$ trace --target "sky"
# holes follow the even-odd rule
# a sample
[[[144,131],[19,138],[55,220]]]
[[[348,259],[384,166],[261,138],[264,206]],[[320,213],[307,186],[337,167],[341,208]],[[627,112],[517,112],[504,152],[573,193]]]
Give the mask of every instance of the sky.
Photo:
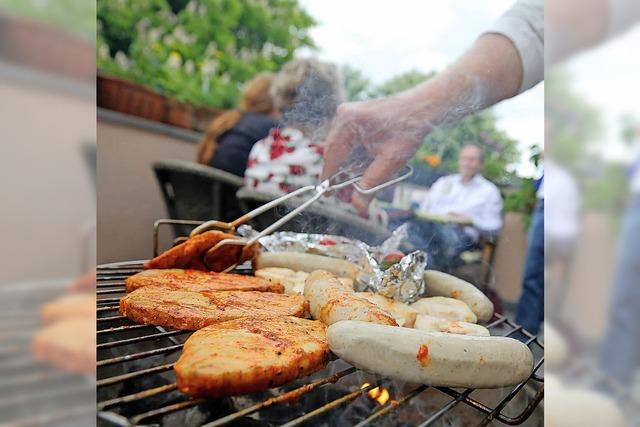
[[[300,0],[303,6],[319,23],[311,32],[311,36],[319,48],[317,54],[320,59],[356,68],[375,83],[380,83],[396,75],[413,69],[425,72],[441,70],[466,50],[479,34],[493,23],[512,4],[513,0],[396,0],[392,2],[356,0]],[[533,89],[495,107],[498,127],[518,141],[522,154],[520,162],[514,166],[520,176],[536,176],[535,168],[528,162],[526,153],[532,144],[542,145],[544,138],[544,89],[541,83]]]

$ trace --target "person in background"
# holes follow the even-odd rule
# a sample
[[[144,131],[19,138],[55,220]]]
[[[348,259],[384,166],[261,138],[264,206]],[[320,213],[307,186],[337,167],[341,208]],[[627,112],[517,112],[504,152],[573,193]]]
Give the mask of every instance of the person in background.
[[[412,221],[410,234],[416,246],[424,249],[432,256],[432,260],[442,268],[449,268],[458,264],[462,252],[477,248],[481,232],[493,233],[498,232],[502,226],[502,198],[497,187],[481,175],[484,163],[484,151],[479,145],[467,144],[460,150],[458,163],[459,173],[439,178],[432,186],[427,199],[421,206],[421,210],[431,214],[448,217],[452,220],[447,223],[437,223],[418,220]]]
[[[522,280],[522,289],[516,312],[516,322],[529,332],[533,334],[538,334],[540,326],[544,319],[544,286],[545,234],[544,221],[545,217],[544,208],[544,177],[537,191],[537,202],[532,216],[527,243],[527,249]]]
[[[617,250],[617,257],[611,298],[609,302],[608,322],[604,340],[600,345],[599,365],[606,374],[621,383],[628,386],[639,377],[637,370],[640,365],[640,335],[637,330],[640,323],[640,288],[638,281],[640,271],[640,158],[638,156],[631,171],[630,182],[630,193],[627,208],[624,217]],[[640,142],[640,124],[635,133],[635,138]]]
[[[462,222],[471,222],[474,227],[467,227],[462,231],[472,240],[477,242],[479,231],[496,232],[502,227],[502,212],[503,202],[498,187],[481,175],[484,163],[484,151],[479,145],[468,144],[461,149],[458,162],[459,173],[440,178],[432,185],[427,201],[422,205],[422,209],[430,213],[450,216]]]
[[[281,112],[281,121],[285,127],[277,127],[271,130],[269,135],[255,144],[250,154],[245,175],[245,185],[252,189],[278,197],[304,186],[319,184],[324,160],[324,142],[328,128],[344,95],[340,76],[335,66],[312,58],[294,59],[283,66],[272,82],[271,93],[277,110]],[[354,207],[350,203],[350,188],[339,192],[333,197],[320,201],[330,203],[343,209],[356,213]],[[385,212],[374,203],[361,216],[379,224],[386,226],[388,218]]]
[[[276,118],[278,114],[270,93],[270,88],[274,74],[265,72],[257,75],[247,83],[238,109],[225,112],[213,120],[198,147],[197,162],[232,173],[243,178],[250,151],[255,143],[266,136],[271,129],[277,126]]]
[[[272,129],[268,135],[254,145],[249,155],[245,177],[245,185],[258,191],[275,195],[281,195],[303,186],[318,183],[323,163],[323,149],[322,142],[326,134],[326,129],[334,115],[338,104],[342,101],[343,95],[339,76],[335,66],[310,58],[308,59],[296,59],[284,65],[282,69],[275,77],[271,86],[271,92],[276,108],[282,113],[281,120],[284,126]]]

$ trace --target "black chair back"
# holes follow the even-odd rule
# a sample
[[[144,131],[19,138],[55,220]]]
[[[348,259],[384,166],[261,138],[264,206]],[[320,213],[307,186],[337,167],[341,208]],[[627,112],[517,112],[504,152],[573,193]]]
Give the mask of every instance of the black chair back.
[[[214,219],[229,221],[239,217],[241,212],[235,194],[244,182],[242,178],[221,170],[187,161],[176,160],[154,162],[153,168],[165,202],[170,219],[197,220],[204,221]],[[175,237],[188,235],[191,230],[190,226],[174,225]]]

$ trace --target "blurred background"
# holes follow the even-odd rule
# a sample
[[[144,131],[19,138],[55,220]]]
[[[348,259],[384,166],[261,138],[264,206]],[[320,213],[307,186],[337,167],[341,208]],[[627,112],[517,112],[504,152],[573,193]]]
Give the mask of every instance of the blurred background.
[[[276,72],[291,59],[312,56],[335,65],[340,72],[346,100],[366,100],[398,93],[431,77],[460,55],[470,43],[511,5],[511,1],[464,2],[403,2],[401,7],[358,1],[339,5],[343,13],[335,14],[336,2],[291,1],[246,2],[224,1],[203,2],[174,0],[152,1],[97,1],[98,125],[99,154],[98,159],[98,261],[109,262],[151,257],[153,222],[160,218],[203,220],[213,217],[212,210],[184,212],[179,205],[190,196],[179,190],[178,178],[167,178],[160,170],[162,163],[176,159],[196,163],[197,144],[214,118],[239,105],[243,86],[260,71]],[[438,177],[457,172],[460,147],[472,141],[486,150],[484,176],[499,186],[504,199],[504,227],[498,242],[483,260],[483,269],[471,269],[468,276],[485,286],[488,282],[509,308],[518,301],[528,224],[536,200],[534,182],[541,174],[540,164],[543,138],[544,86],[540,86],[491,110],[470,117],[454,127],[436,131],[427,138],[411,163],[416,171],[410,181],[378,197],[385,208],[400,210],[415,209]],[[367,19],[351,19],[366,7]],[[161,246],[168,246],[167,233],[162,233]]]
[[[547,37],[545,47],[545,196],[548,209],[545,218],[545,307],[548,393],[545,406],[547,421],[558,425],[589,420],[610,425],[638,425],[639,380],[638,325],[637,315],[639,306],[637,276],[640,258],[633,246],[639,235],[638,224],[638,108],[634,98],[638,90],[638,59],[632,53],[640,40],[637,24],[640,14],[637,1],[591,1],[585,3],[584,17],[578,18],[572,11],[574,4],[547,0],[545,10],[545,29]]]

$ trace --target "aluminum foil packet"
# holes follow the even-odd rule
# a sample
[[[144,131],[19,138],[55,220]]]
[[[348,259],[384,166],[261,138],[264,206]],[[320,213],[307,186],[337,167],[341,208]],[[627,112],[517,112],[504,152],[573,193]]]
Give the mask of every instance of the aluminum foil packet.
[[[388,239],[378,246],[370,246],[357,240],[335,235],[299,233],[289,232],[276,232],[259,240],[263,250],[267,252],[296,252],[316,254],[346,260],[354,263],[361,268],[361,272],[357,278],[355,286],[358,291],[369,291],[376,292],[399,301],[409,303],[414,301],[424,294],[425,288],[423,273],[427,265],[428,255],[421,251],[416,251],[402,257],[397,263],[385,269],[385,256],[393,252],[398,251],[401,244],[407,237],[407,227],[404,225],[397,228]],[[252,230],[246,229],[239,232],[246,237],[250,237]]]

